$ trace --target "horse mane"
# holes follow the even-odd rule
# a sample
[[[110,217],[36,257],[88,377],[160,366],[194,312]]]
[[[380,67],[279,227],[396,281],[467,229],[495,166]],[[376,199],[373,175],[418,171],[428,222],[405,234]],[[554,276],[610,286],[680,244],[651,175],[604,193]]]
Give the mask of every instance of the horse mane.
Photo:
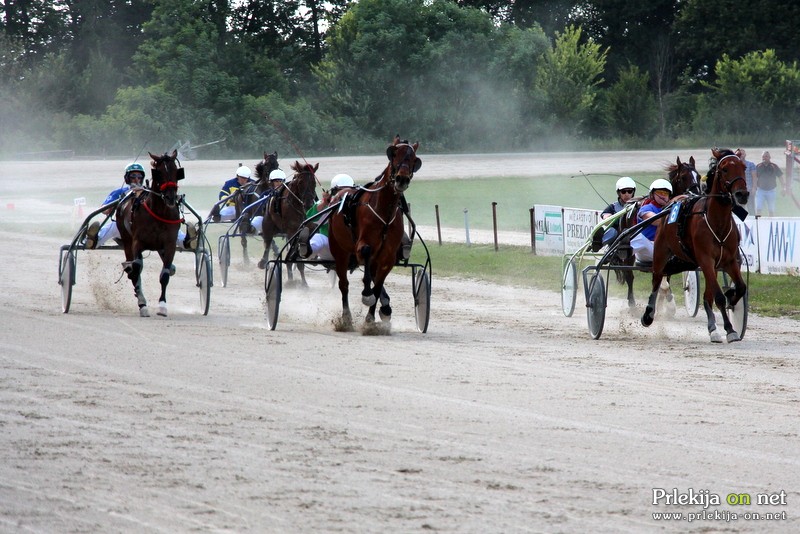
[[[727,156],[735,156],[735,153],[731,149],[725,148],[718,148],[716,147],[711,150],[714,157],[710,164],[707,176],[707,183],[706,187],[709,192],[711,191],[714,184],[714,180],[716,176],[718,163],[720,160]]]

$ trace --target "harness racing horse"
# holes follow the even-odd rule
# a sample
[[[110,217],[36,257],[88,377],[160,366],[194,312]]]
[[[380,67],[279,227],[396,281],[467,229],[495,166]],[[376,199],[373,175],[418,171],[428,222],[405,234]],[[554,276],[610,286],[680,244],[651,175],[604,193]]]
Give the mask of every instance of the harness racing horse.
[[[236,192],[234,199],[236,210],[235,220],[239,220],[238,232],[241,236],[241,243],[243,250],[243,259],[245,263],[249,263],[247,235],[250,229],[250,223],[254,217],[264,215],[266,199],[258,204],[258,201],[273,190],[268,175],[274,170],[279,168],[277,151],[270,154],[264,151],[264,158],[256,164],[254,172],[256,180]],[[277,254],[278,248],[273,242],[273,251]]]
[[[664,169],[673,188],[673,196],[688,194],[701,194],[700,176],[696,170],[694,159],[692,155],[688,162],[681,162],[680,156],[676,158],[676,163],[666,165]],[[622,269],[615,271],[619,282],[627,284],[627,297],[629,308],[634,308],[636,304],[633,289],[634,274],[632,269]],[[609,262],[610,265],[633,266],[635,262],[635,258],[630,247],[627,243],[623,246],[617,247],[616,252]],[[629,212],[620,222],[620,231],[636,225],[638,210],[641,205],[641,199],[631,208]],[[671,291],[667,289],[668,293],[663,296],[669,301],[672,299]]]
[[[384,322],[391,319],[390,299],[384,288],[384,281],[396,262],[398,250],[403,236],[404,225],[400,206],[402,194],[409,186],[415,172],[420,169],[422,162],[416,155],[418,143],[411,145],[397,139],[387,149],[388,165],[376,181],[359,191],[351,205],[333,214],[330,219],[329,232],[329,245],[335,264],[342,300],[342,326],[348,330],[352,330],[352,316],[349,308],[348,295],[349,286],[348,271],[356,265],[363,265],[364,274],[363,278],[362,303],[369,307],[366,319],[367,323],[374,323],[376,303],[381,300],[380,317]]]
[[[319,166],[296,161],[290,166],[295,173],[290,181],[283,183],[273,194],[269,199],[266,206],[262,224],[262,236],[265,247],[263,257],[258,263],[258,267],[264,269],[267,263],[270,245],[277,234],[284,234],[289,237],[296,234],[304,220],[306,212],[317,200],[316,189],[317,179],[315,174]],[[300,263],[298,269],[301,275],[303,287],[307,285],[304,275],[304,266]],[[291,269],[288,274],[291,280]]]
[[[742,206],[746,205],[749,195],[745,180],[745,165],[731,150],[713,148],[712,153],[717,163],[709,169],[707,181],[708,194],[682,208],[687,209],[685,224],[666,223],[662,220],[657,232],[654,247],[652,290],[649,301],[641,320],[644,327],[653,323],[657,290],[663,276],[701,268],[705,279],[703,305],[707,315],[709,336],[712,342],[722,342],[722,335],[718,333],[712,305],[716,304],[721,313],[728,342],[740,341],[740,336],[734,329],[728,316],[727,307],[733,307],[746,294],[746,288],[739,265],[739,232],[733,220],[733,211],[737,204]],[[723,294],[717,279],[717,269],[729,274],[734,286]],[[669,206],[662,211],[669,212]]]
[[[184,178],[184,169],[180,167],[177,158],[177,149],[170,154],[166,153],[160,156],[150,154],[152,183],[149,187],[141,191],[132,193],[131,198],[117,206],[116,219],[126,257],[123,267],[132,283],[137,300],[141,317],[148,317],[149,313],[141,284],[141,274],[143,267],[143,251],[157,251],[162,261],[162,268],[159,278],[161,286],[158,315],[167,316],[166,290],[171,276],[174,272],[173,261],[176,249],[176,241],[180,226],[183,221],[179,208],[178,181]]]

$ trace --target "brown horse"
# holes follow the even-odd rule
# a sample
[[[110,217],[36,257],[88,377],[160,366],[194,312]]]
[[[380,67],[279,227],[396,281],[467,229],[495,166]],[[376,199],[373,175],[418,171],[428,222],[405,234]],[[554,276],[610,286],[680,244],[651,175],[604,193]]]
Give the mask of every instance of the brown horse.
[[[152,183],[138,193],[134,193],[132,199],[122,203],[117,207],[116,218],[126,257],[123,267],[133,285],[141,316],[148,317],[149,313],[141,285],[141,274],[143,266],[143,251],[157,251],[162,261],[162,269],[159,279],[161,286],[158,315],[167,316],[166,291],[170,277],[174,272],[173,261],[176,249],[176,241],[180,226],[183,221],[179,207],[178,183],[184,176],[184,170],[177,159],[177,149],[170,154],[156,155],[150,154]]]
[[[420,169],[422,162],[416,155],[418,143],[411,144],[397,140],[387,148],[388,165],[376,181],[358,192],[350,205],[332,215],[329,228],[329,245],[335,264],[343,306],[342,321],[345,328],[352,329],[352,319],[348,299],[348,271],[356,265],[363,265],[364,275],[363,280],[362,303],[370,308],[365,320],[369,323],[374,322],[376,303],[381,300],[380,316],[385,322],[392,318],[388,295],[384,289],[384,281],[396,262],[398,251],[403,235],[403,218],[400,207],[402,194],[408,188],[414,173]]]
[[[740,341],[739,335],[734,329],[727,312],[727,306],[733,307],[746,293],[746,287],[739,266],[739,234],[732,215],[735,205],[746,205],[749,195],[745,180],[745,165],[731,150],[714,148],[712,152],[716,162],[708,171],[707,195],[682,207],[687,210],[683,219],[669,223],[662,220],[658,229],[654,244],[652,292],[641,321],[645,327],[653,323],[656,297],[663,276],[701,268],[706,282],[703,302],[708,321],[708,331],[712,342],[722,342],[722,337],[717,330],[712,306],[715,302],[721,313],[728,342]],[[731,279],[735,286],[723,294],[717,279],[717,270],[723,270]],[[662,212],[671,212],[669,205]]]
[[[690,155],[689,162],[682,162],[680,157],[676,157],[676,163],[666,165],[664,169],[673,188],[673,196],[688,194],[700,194],[701,190],[700,183],[700,175],[696,170],[694,157]],[[632,267],[636,261],[632,250],[627,241],[616,248],[615,253],[608,264]],[[616,270],[618,282],[627,284],[627,298],[630,309],[636,306],[633,290],[634,273],[631,268]],[[624,218],[619,221],[620,229],[624,230],[633,226],[637,223],[638,208],[642,205],[640,199]],[[671,293],[664,296],[668,300],[672,299]]]
[[[257,217],[263,217],[268,196],[272,193],[272,186],[269,180],[269,174],[274,170],[279,168],[277,151],[270,153],[264,152],[264,158],[255,165],[254,173],[256,177],[255,181],[236,191],[233,199],[235,204],[236,214],[234,219],[237,223],[236,231],[241,237],[241,243],[243,250],[243,259],[245,263],[249,263],[247,235],[250,231],[252,222],[253,233],[257,230],[260,219],[253,220]],[[277,254],[278,248],[273,242],[273,251]]]
[[[262,224],[262,236],[265,247],[263,257],[258,263],[258,268],[265,268],[268,260],[269,248],[276,234],[284,234],[290,237],[296,234],[305,218],[305,214],[317,199],[316,191],[317,179],[315,174],[319,166],[296,161],[290,166],[295,172],[291,180],[281,185],[273,194],[267,203]],[[303,286],[307,285],[305,280],[302,262],[298,267],[301,275]]]

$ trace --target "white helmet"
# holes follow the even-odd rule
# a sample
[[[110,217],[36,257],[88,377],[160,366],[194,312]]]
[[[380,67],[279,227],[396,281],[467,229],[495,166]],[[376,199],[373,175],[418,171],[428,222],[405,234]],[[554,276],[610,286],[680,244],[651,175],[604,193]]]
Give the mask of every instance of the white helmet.
[[[354,181],[352,177],[346,174],[337,174],[332,178],[331,183],[331,189],[339,187],[354,187]]]
[[[286,180],[286,175],[284,171],[280,169],[276,169],[272,171],[271,171],[269,175],[269,180],[271,181],[275,180],[284,181]]]
[[[237,170],[236,172],[236,176],[239,177],[243,178],[250,179],[251,175],[251,171],[249,167],[245,166],[240,166]]]
[[[616,184],[616,190],[619,191],[623,189],[636,189],[636,184],[632,178],[627,176],[619,178]]]
[[[668,190],[671,194],[673,191],[671,183],[667,180],[663,179],[657,179],[653,181],[650,187],[650,191],[651,193],[656,190]]]

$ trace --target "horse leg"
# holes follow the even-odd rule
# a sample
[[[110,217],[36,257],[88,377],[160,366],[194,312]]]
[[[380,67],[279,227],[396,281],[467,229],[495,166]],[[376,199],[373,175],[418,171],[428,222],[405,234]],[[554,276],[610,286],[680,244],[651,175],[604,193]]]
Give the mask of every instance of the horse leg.
[[[374,321],[374,306],[376,303],[377,299],[372,286],[371,262],[370,262],[372,250],[369,245],[365,245],[361,248],[360,252],[364,262],[364,274],[363,281],[364,287],[361,294],[362,296],[362,304],[372,307],[372,318]]]
[[[352,322],[352,317],[350,309],[348,296],[349,292],[349,285],[347,269],[347,259],[340,261],[337,260],[335,267],[339,283],[338,284],[342,300],[342,314],[341,319],[343,328],[349,331],[353,329]]]
[[[634,276],[631,271],[624,271],[624,279],[627,286],[627,299],[629,308],[635,308],[636,304],[633,290]]]
[[[648,300],[648,303],[641,319],[641,324],[646,327],[649,327],[653,322],[656,308],[656,304],[663,275],[661,272],[654,271],[652,280],[651,293]]]
[[[245,235],[241,235],[241,243],[243,250],[243,263],[246,265],[250,264],[249,263],[248,247],[247,242]]]
[[[140,253],[133,261],[127,261],[123,263],[123,267],[129,279],[132,283],[134,290],[134,294],[137,299],[139,309],[140,317],[149,317],[149,311],[147,307],[147,303],[142,289],[141,280],[141,274],[143,267],[143,259]]]
[[[382,321],[390,321],[391,319],[392,309],[390,305],[390,298],[383,285],[381,285],[380,292],[380,302],[379,315]]]
[[[158,315],[166,317],[167,315],[166,291],[171,275],[175,273],[174,266],[172,263],[172,258],[167,254],[163,254],[162,257],[163,266],[159,277],[159,281],[161,286],[161,293],[159,299],[159,304]]]
[[[716,271],[713,265],[700,265],[706,282],[703,297],[703,307],[707,317],[707,327],[709,334],[711,343],[722,343],[723,339],[721,334],[717,329],[716,319],[714,315],[713,306],[715,301],[720,309],[724,309],[725,303],[725,298],[717,281]],[[726,314],[724,312],[722,315],[726,331],[732,330],[731,324]]]

